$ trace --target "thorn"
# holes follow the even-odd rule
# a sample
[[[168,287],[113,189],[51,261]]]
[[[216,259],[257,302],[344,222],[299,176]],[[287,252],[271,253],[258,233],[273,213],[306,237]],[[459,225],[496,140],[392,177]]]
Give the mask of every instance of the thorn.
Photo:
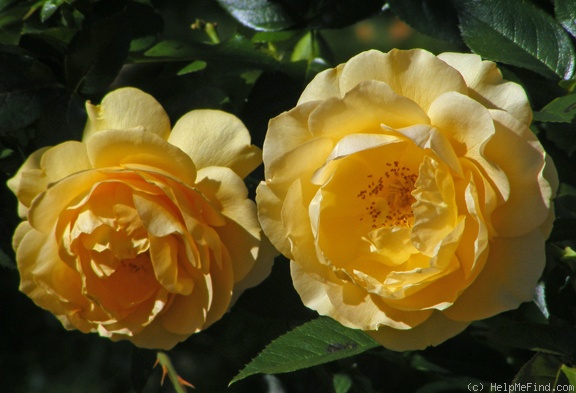
[[[179,375],[177,378],[179,383],[182,385],[190,387],[194,389],[195,389],[195,386],[182,378]]]

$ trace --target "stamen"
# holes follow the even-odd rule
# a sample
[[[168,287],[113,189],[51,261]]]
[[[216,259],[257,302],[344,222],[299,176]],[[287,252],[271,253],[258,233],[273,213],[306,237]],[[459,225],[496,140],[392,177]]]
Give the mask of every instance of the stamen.
[[[414,219],[411,205],[416,201],[411,193],[414,188],[414,184],[417,178],[417,174],[412,174],[410,168],[401,165],[397,160],[392,163],[386,163],[387,170],[376,181],[373,174],[367,175],[367,185],[365,189],[359,191],[357,198],[368,203],[365,209],[366,213],[370,218],[372,228],[401,226],[402,227],[409,227],[413,225]],[[364,221],[362,216],[359,221]]]

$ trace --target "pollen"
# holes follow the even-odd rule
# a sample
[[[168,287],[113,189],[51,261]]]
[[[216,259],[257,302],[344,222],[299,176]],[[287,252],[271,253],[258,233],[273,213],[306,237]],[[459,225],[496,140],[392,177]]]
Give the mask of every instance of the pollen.
[[[415,198],[411,194],[414,188],[414,184],[417,178],[417,174],[412,173],[411,169],[405,166],[401,166],[398,161],[385,163],[386,169],[381,176],[370,174],[366,176],[366,186],[358,192],[357,198],[365,204],[365,214],[359,218],[363,222],[367,221],[371,223],[371,228],[376,229],[382,227],[411,227],[414,222],[414,218],[411,205],[415,202]]]

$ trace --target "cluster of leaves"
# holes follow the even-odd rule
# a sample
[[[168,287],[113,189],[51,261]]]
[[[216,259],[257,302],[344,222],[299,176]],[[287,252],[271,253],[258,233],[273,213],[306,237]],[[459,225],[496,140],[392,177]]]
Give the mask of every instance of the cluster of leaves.
[[[557,219],[548,246],[548,262],[535,301],[516,310],[472,325],[465,333],[435,348],[402,354],[386,351],[368,337],[304,309],[291,287],[286,260],[280,257],[268,281],[246,293],[231,313],[209,330],[194,336],[170,353],[177,368],[201,391],[223,391],[231,380],[230,391],[277,391],[376,392],[392,387],[399,392],[467,391],[470,384],[511,383],[576,384],[576,271],[576,157],[576,78],[576,3],[572,0],[311,0],[166,0],[0,0],[0,182],[5,183],[28,155],[39,147],[80,138],[85,120],[84,102],[97,102],[112,88],[131,84],[154,94],[174,120],[193,108],[220,108],[239,115],[251,131],[255,144],[262,144],[268,119],[293,106],[306,83],[318,72],[340,60],[329,37],[333,32],[368,19],[374,26],[391,22],[395,16],[418,31],[458,51],[472,51],[500,63],[506,77],[525,86],[535,110],[533,128],[556,163],[562,183],[556,203]],[[0,233],[0,266],[14,268],[10,239],[17,222],[14,196],[2,185]],[[151,391],[149,377],[156,354],[134,350],[131,385],[136,391]],[[24,368],[24,350],[7,345],[1,353],[20,351],[18,356],[0,355],[2,370]],[[16,276],[11,269],[3,269],[2,282],[15,291]],[[93,341],[88,348],[112,345],[106,341]],[[86,338],[71,336],[70,340],[84,346]],[[259,173],[247,182],[252,188],[257,184]],[[23,317],[30,319],[42,314],[37,310]],[[25,340],[14,340],[25,347]]]

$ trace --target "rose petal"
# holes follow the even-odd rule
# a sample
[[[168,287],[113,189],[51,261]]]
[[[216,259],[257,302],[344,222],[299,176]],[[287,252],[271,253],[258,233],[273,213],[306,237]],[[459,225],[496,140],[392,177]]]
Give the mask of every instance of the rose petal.
[[[261,162],[261,150],[250,144],[250,134],[242,122],[236,117],[228,113],[216,110],[196,110],[188,113],[177,121],[168,139],[170,143],[178,147],[191,157],[198,169],[213,166],[229,167],[242,178],[246,176],[256,168]]]
[[[430,120],[424,111],[413,101],[396,93],[392,88],[385,83],[378,81],[362,81],[347,92],[343,99],[333,98],[322,102],[310,113],[309,122],[309,130],[315,137],[325,136],[338,139],[352,133],[382,133],[381,125],[383,124],[393,129],[406,127],[415,124],[429,124]]]
[[[435,251],[437,245],[456,225],[458,214],[456,207],[454,183],[446,167],[431,157],[427,155],[420,166],[418,178],[414,185],[415,189],[412,194],[417,201],[411,206],[414,213],[415,221],[411,238],[414,245],[425,255],[432,256]]]
[[[492,220],[495,229],[500,236],[519,236],[531,231],[542,223],[548,216],[551,204],[551,198],[555,192],[547,178],[543,175],[545,160],[545,152],[534,134],[523,124],[519,122],[505,112],[499,111],[491,111],[496,129],[496,134],[486,146],[484,151],[486,158],[495,163],[506,173],[510,186],[510,194],[505,204],[495,210]],[[509,148],[514,145],[514,149]]]
[[[367,331],[368,334],[382,345],[389,349],[397,351],[422,350],[430,346],[435,346],[441,343],[463,331],[469,324],[469,322],[458,322],[445,317],[441,312],[434,312],[425,322],[409,330],[399,330],[384,326],[380,327],[377,331]]]
[[[348,92],[361,82],[367,80],[383,81],[390,86],[397,95],[404,96],[418,104],[426,112],[432,102],[439,96],[446,92],[458,92],[466,95],[468,89],[460,73],[439,59],[431,53],[421,49],[404,51],[394,50],[384,53],[374,50],[364,52],[350,59],[343,67],[340,77],[340,92]]]
[[[82,285],[81,276],[67,265],[59,260],[56,247],[49,234],[45,234],[28,227],[29,231],[23,236],[16,251],[16,258],[21,279],[19,289],[29,297],[39,306],[52,312],[64,323],[67,328],[75,328],[87,333],[94,329],[93,324],[87,321],[104,317],[100,310],[91,308],[88,302],[82,295]]]
[[[153,133],[166,141],[170,132],[170,121],[167,114],[159,103],[150,95],[138,89],[126,87],[111,92],[107,94],[99,105],[86,104],[88,119],[84,132],[83,141],[88,141],[97,131],[113,129],[120,130],[139,129]]]
[[[440,96],[432,103],[428,112],[433,126],[438,128],[441,132],[451,140],[455,151],[458,156],[463,156],[473,150],[478,150],[483,143],[491,138],[495,133],[494,126],[489,111],[476,101],[462,94],[454,92],[447,92]]]
[[[124,335],[112,335],[110,338],[114,341],[128,339],[137,346],[141,348],[154,349],[161,349],[168,350],[173,348],[178,343],[186,339],[190,336],[187,334],[182,335],[173,333],[167,330],[164,326],[161,318],[157,318],[140,332],[132,337],[127,337]]]
[[[340,90],[339,81],[344,64],[341,64],[336,67],[328,69],[318,73],[306,87],[302,93],[298,101],[297,106],[295,109],[301,106],[301,105],[310,101],[323,100],[335,97],[340,98],[345,94]]]
[[[247,198],[247,190],[242,180],[233,172],[227,168],[217,167],[202,168],[198,174],[200,180],[199,184],[202,184],[202,179],[206,178],[219,183],[218,188],[212,199],[220,205],[221,212],[227,219],[223,226],[215,227],[216,232],[218,233],[223,244],[225,244],[233,262],[232,266],[234,273],[234,281],[237,282],[246,277],[258,261],[260,253],[267,251],[261,249],[262,230],[256,216],[256,204]],[[266,276],[262,274],[262,279]]]
[[[33,199],[47,188],[49,181],[42,165],[42,158],[44,154],[52,148],[50,147],[45,147],[36,151],[29,156],[12,178],[7,181],[7,187],[18,197],[18,213],[21,218],[25,218]]]
[[[93,135],[86,143],[89,158],[94,168],[121,167],[131,169],[145,169],[171,176],[182,181],[187,184],[194,184],[196,177],[196,168],[191,158],[181,150],[152,133],[144,131],[104,130]]]
[[[269,188],[265,182],[261,182],[257,188],[256,193],[256,201],[258,212],[258,218],[263,230],[267,237],[278,251],[287,257],[291,258],[290,246],[283,227],[281,215],[282,209],[282,200]]]
[[[493,61],[483,61],[480,56],[473,54],[451,53],[443,53],[438,55],[438,58],[444,61],[459,71],[464,78],[468,87],[468,95],[476,100],[489,109],[501,109],[506,111],[520,121],[527,125],[531,124],[532,116],[532,111],[525,92],[521,86],[513,82],[503,80],[501,72]]]
[[[293,283],[303,302],[306,306],[317,311],[322,315],[327,315],[337,320],[347,327],[366,330],[373,330],[382,324],[399,329],[410,329],[426,320],[432,314],[431,310],[408,313],[395,310],[387,306],[376,297],[371,296],[361,288],[350,283],[344,282],[326,283],[318,281],[305,271],[298,263],[291,262],[291,271]],[[329,277],[330,273],[324,272],[323,277]]]
[[[47,233],[51,231],[60,214],[64,210],[76,200],[90,192],[91,186],[107,179],[105,174],[95,171],[85,171],[71,175],[50,187],[47,191],[39,195],[34,201],[30,210],[29,217],[30,224],[37,230]]]
[[[444,312],[447,317],[460,321],[471,321],[487,318],[502,312],[517,308],[523,302],[530,301],[533,296],[537,282],[542,273],[545,263],[545,238],[538,229],[521,236],[512,238],[495,237],[490,244],[490,252],[482,272],[470,287],[462,293],[455,304]]]
[[[303,144],[312,137],[308,128],[308,119],[311,113],[318,105],[318,103],[310,102],[296,107],[270,120],[267,135],[264,141],[263,152],[263,159],[266,171],[269,164],[273,162],[276,158],[280,157]]]

